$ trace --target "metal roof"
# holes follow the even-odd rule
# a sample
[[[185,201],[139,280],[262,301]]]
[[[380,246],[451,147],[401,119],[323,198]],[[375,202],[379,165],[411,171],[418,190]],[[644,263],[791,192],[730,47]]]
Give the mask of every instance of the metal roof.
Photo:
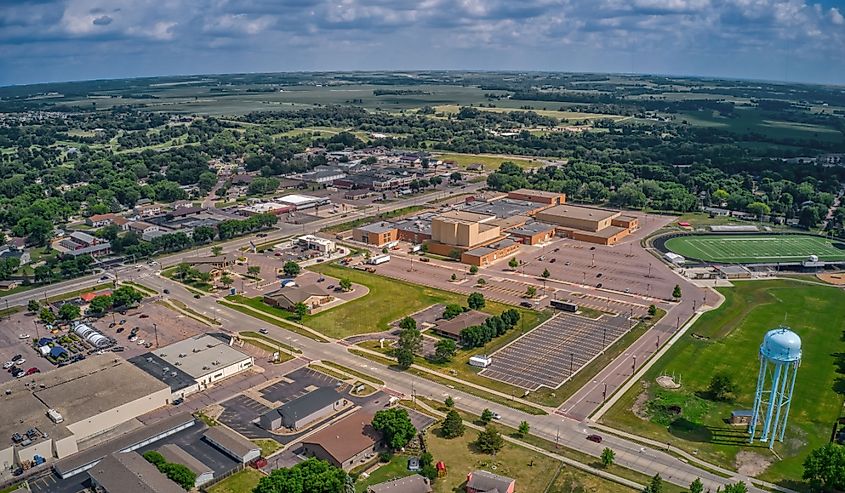
[[[332,387],[321,387],[315,390],[288,402],[281,406],[278,410],[279,414],[288,422],[296,421],[334,404],[343,397]]]

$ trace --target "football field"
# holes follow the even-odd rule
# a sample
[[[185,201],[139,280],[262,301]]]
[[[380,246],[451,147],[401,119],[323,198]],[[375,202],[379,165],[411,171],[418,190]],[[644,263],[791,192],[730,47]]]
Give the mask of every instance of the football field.
[[[665,246],[668,250],[688,258],[709,262],[726,263],[747,263],[798,262],[807,260],[810,255],[816,255],[822,261],[845,261],[845,249],[837,247],[833,241],[820,237],[805,235],[685,235],[666,240]]]

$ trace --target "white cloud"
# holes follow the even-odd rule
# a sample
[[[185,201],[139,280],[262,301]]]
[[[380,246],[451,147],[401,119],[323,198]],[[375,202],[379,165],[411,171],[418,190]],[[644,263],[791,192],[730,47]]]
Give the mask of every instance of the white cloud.
[[[829,12],[829,15],[832,23],[838,25],[845,25],[845,18],[838,8],[832,7]]]

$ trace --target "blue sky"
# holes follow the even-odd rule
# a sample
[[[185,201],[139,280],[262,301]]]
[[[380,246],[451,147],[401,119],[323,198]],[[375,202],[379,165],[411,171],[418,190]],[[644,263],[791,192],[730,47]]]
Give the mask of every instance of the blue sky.
[[[845,84],[845,0],[812,3],[800,0],[237,0],[0,0],[0,85],[54,81],[180,74],[317,70],[454,69],[635,72]]]

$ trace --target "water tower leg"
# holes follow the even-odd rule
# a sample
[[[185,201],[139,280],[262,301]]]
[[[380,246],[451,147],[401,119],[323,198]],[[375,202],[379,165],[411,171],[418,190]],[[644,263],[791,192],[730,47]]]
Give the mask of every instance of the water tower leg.
[[[779,436],[779,428],[781,415],[784,404],[786,386],[787,386],[789,375],[791,365],[781,365],[783,369],[782,381],[779,390],[772,388],[778,392],[771,401],[777,401],[777,412],[773,424],[772,433],[769,442],[769,449],[773,448],[775,439]]]
[[[765,380],[766,371],[768,364],[765,360],[761,359],[760,369],[758,375],[755,397],[750,426],[750,436],[749,443],[753,443],[759,419],[760,408],[762,401],[763,387]]]
[[[762,441],[767,441],[772,427],[772,417],[774,410],[777,393],[777,389],[780,382],[784,364],[775,364],[775,368],[773,373],[769,396],[769,400],[764,423],[764,428],[763,433],[760,439]]]
[[[789,415],[797,373],[798,365],[796,364],[792,366],[792,376],[786,409],[785,414],[781,428],[780,434],[779,441],[783,442],[787,423]]]

